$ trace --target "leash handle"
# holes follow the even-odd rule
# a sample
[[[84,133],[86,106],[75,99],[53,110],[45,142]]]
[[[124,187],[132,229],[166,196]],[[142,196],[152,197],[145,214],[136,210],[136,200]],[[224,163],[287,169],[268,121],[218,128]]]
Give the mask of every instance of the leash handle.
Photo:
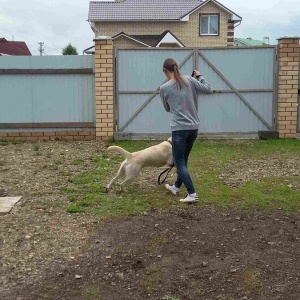
[[[171,170],[173,169],[174,165],[173,163],[173,165],[162,172],[160,174],[158,178],[158,185],[160,185],[164,184]],[[165,174],[166,174],[163,180],[161,180],[161,177]]]
[[[195,71],[194,70],[191,76],[195,78]],[[200,76],[201,75],[199,75],[197,76],[196,77],[198,80]]]

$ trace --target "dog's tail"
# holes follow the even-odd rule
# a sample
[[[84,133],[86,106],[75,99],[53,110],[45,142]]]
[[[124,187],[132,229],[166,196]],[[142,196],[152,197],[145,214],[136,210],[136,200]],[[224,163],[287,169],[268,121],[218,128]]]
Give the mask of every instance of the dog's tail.
[[[109,147],[108,147],[107,151],[110,152],[116,152],[122,155],[126,158],[128,159],[129,158],[133,155],[132,154],[124,149],[118,146],[111,146]]]

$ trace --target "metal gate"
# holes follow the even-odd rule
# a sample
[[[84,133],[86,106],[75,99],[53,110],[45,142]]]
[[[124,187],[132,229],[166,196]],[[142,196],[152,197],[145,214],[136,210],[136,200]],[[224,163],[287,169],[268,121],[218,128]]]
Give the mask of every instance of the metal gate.
[[[166,80],[162,69],[163,61],[170,56],[175,59],[180,67],[181,73],[190,75],[194,69],[199,69],[212,86],[214,93],[210,95],[200,95],[197,102],[199,116],[201,121],[200,132],[206,135],[226,134],[256,133],[260,130],[270,130],[276,127],[276,95],[274,86],[276,73],[276,47],[271,47],[239,48],[207,48],[191,49],[187,48],[165,49],[158,48],[138,49],[118,49],[116,59],[116,91],[117,123],[116,138],[145,137],[154,137],[170,133],[169,117],[162,105],[159,93],[159,88]]]

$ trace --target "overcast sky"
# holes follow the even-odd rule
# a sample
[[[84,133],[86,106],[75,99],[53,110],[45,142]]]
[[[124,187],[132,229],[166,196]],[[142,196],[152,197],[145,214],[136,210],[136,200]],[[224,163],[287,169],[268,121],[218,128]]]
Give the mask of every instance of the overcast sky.
[[[89,0],[0,0],[0,37],[4,37],[11,41],[13,35],[15,40],[19,40],[26,41],[33,55],[38,55],[38,42],[44,42],[45,53],[49,55],[60,54],[63,47],[70,42],[75,45],[80,53],[86,48],[93,45],[93,33],[87,21]],[[265,36],[271,37],[271,43],[276,43],[276,38],[286,35],[300,35],[300,0],[252,0],[248,1],[236,0],[218,0],[224,5],[239,15],[243,18],[243,22],[236,30],[236,37],[251,37],[257,39],[261,39]]]

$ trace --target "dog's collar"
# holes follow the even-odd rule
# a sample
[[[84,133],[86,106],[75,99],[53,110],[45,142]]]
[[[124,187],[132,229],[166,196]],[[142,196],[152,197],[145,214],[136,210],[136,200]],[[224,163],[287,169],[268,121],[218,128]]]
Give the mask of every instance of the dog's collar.
[[[169,142],[172,146],[172,142],[168,140],[166,141]]]

